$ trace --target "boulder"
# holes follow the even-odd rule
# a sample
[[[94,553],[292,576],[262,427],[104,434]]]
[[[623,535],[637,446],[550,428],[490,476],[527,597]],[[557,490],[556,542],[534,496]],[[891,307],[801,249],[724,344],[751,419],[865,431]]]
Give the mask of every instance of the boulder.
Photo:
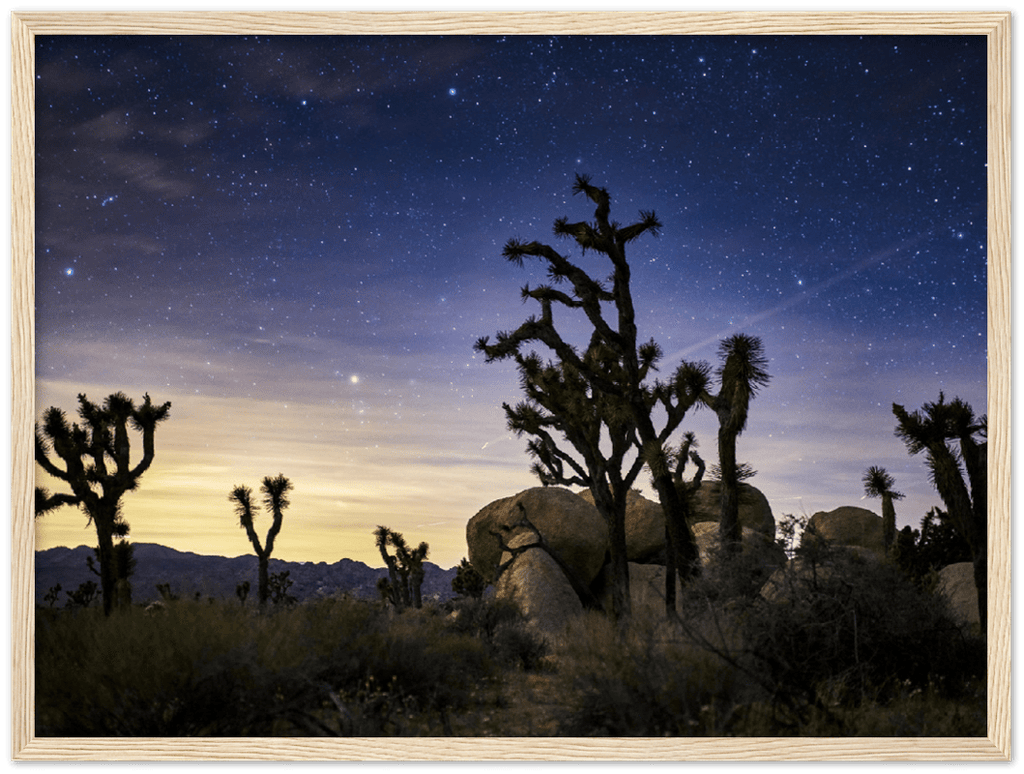
[[[765,495],[759,489],[741,481],[738,485],[739,503],[739,520],[741,527],[748,528],[765,535],[770,541],[775,539],[776,524],[771,508]],[[721,515],[721,481],[704,481],[699,489],[695,492],[691,505],[691,525],[703,522],[719,522]]]
[[[595,507],[567,489],[555,487],[536,487],[490,503],[473,516],[467,525],[467,543],[470,562],[477,571],[491,582],[496,582],[503,551],[515,539],[519,548],[524,540],[543,544],[556,560],[567,568],[581,585],[588,585],[598,573],[605,560],[609,539],[607,526]]]
[[[552,639],[561,634],[569,620],[582,612],[583,608],[579,598],[558,564],[547,551],[539,547],[531,547],[513,556],[505,551],[500,558],[501,565],[508,565],[496,581],[495,594],[496,599],[508,599],[517,603],[527,620],[527,627],[545,638]]]
[[[844,506],[829,512],[817,512],[811,517],[801,539],[801,546],[809,546],[816,540],[822,540],[833,545],[848,546],[855,546],[868,549],[880,555],[885,555],[882,521],[881,517],[866,509],[852,506]]]
[[[793,558],[773,573],[761,588],[760,595],[770,602],[792,601],[836,577],[855,579],[863,575],[866,568],[880,566],[883,558],[875,551],[859,546],[848,546],[833,544],[828,552],[806,552]]]
[[[663,564],[665,560],[665,524],[664,513],[659,502],[655,502],[645,498],[638,490],[630,490],[627,495],[625,522],[627,557],[629,562]],[[593,506],[594,500],[592,493],[587,489],[577,495]]]
[[[784,549],[761,532],[744,526],[742,532],[742,555],[750,560],[751,564],[759,567],[766,576],[785,565],[787,560]],[[715,522],[703,522],[692,525],[692,530],[700,554],[702,566],[707,567],[711,565],[720,546],[719,531],[719,524]]]
[[[942,568],[939,572],[937,591],[947,602],[950,613],[954,619],[961,625],[966,624],[980,626],[980,621],[977,592],[974,576],[974,567],[972,562],[961,562]]]
[[[656,564],[645,564],[629,562],[629,571],[631,602],[634,615],[643,614],[664,615],[665,607],[666,567]],[[611,610],[611,595],[608,588],[606,576],[608,570],[607,565],[595,580],[592,586],[595,596],[605,610]],[[677,606],[681,595],[682,589],[677,576],[676,580]]]

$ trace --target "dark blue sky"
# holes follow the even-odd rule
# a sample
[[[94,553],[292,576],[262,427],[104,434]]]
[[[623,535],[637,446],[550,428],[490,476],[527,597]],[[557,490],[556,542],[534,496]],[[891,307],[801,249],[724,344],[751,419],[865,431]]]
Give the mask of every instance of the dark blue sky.
[[[485,364],[471,349],[476,338],[514,327],[533,311],[519,302],[519,287],[544,275],[538,265],[519,269],[500,258],[509,237],[550,241],[554,218],[588,219],[593,208],[570,192],[575,172],[610,190],[613,216],[624,223],[653,208],[664,225],[661,236],[632,244],[631,260],[641,336],[662,343],[668,372],[680,358],[714,360],[718,340],[739,330],[763,338],[773,381],[756,400],[738,450],[779,516],[861,503],[861,475],[870,464],[886,466],[909,497],[897,505],[899,523],[915,525],[937,503],[921,459],[909,458],[893,431],[892,401],[916,408],[945,390],[986,412],[986,78],[984,37],[931,36],[381,37],[38,37],[37,41],[37,393],[39,404],[73,407],[77,391],[97,398],[116,390],[173,401],[172,419],[158,433],[156,462],[125,506],[133,537],[209,553],[245,553],[249,548],[226,500],[230,487],[282,472],[296,484],[292,513],[279,541],[280,558],[316,560],[373,554],[371,531],[379,522],[431,543],[434,560],[448,566],[465,554],[463,527],[480,506],[531,485],[523,441],[508,438],[500,404],[519,395],[511,367]],[[39,522],[39,547],[90,541],[82,515],[70,511]],[[715,424],[706,410],[686,422],[713,457]],[[608,272],[589,254],[578,261],[599,277]]]

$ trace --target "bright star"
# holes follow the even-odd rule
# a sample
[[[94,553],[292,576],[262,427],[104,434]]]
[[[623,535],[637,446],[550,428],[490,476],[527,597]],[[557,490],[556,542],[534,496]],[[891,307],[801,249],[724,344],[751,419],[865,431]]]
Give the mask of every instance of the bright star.
[[[354,374],[350,376],[349,380],[351,384],[357,384],[359,381],[359,376]]]
[[[457,90],[454,88],[449,88],[448,92],[449,96],[454,96],[457,94]]]
[[[64,274],[69,277],[74,275],[74,269],[71,267],[69,267],[64,270]]]

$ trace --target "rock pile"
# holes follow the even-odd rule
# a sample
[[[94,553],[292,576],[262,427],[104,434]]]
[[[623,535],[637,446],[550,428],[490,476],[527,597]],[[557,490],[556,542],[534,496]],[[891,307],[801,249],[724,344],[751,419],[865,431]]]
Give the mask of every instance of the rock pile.
[[[495,584],[496,596],[516,600],[537,632],[550,636],[557,635],[568,620],[587,606],[608,606],[604,568],[609,556],[609,532],[588,491],[578,495],[559,487],[537,487],[491,503],[479,511],[467,524],[468,558],[478,572]],[[634,607],[663,606],[665,584],[665,520],[660,504],[644,498],[639,492],[631,491],[626,502],[626,539]],[[782,564],[786,556],[774,542],[775,522],[766,498],[752,486],[741,484],[740,519],[743,529],[744,552],[752,552],[772,567]],[[704,565],[710,563],[717,546],[717,524],[709,497],[698,501],[692,525]]]
[[[467,528],[468,557],[474,568],[495,585],[496,596],[516,600],[535,632],[547,637],[558,637],[569,620],[587,607],[610,607],[607,577],[609,531],[589,492],[576,493],[557,487],[536,487],[488,504],[469,521]],[[885,555],[881,517],[863,508],[848,506],[813,514],[801,539],[801,549],[820,549],[788,563],[784,549],[775,542],[776,524],[766,497],[753,486],[740,484],[743,565],[768,601],[783,602],[798,594],[800,588],[832,571],[827,556],[836,551],[858,562],[882,561]],[[660,505],[633,491],[628,495],[625,527],[633,610],[663,610],[666,580],[665,519]],[[697,493],[690,523],[704,569],[712,568],[719,551],[718,524],[718,482],[707,482]],[[955,565],[942,571],[941,589],[964,622],[978,621],[970,563],[963,568]]]

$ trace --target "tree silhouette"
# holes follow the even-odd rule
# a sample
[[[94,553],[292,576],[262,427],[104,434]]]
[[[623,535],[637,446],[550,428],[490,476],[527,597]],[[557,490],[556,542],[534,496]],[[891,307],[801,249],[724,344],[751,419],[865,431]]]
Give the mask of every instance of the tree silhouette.
[[[589,488],[610,532],[610,584],[613,612],[622,619],[630,610],[625,531],[625,496],[646,462],[667,518],[681,524],[682,507],[665,450],[666,443],[707,384],[710,369],[705,363],[682,363],[667,382],[645,383],[664,353],[653,340],[639,345],[625,246],[645,234],[657,235],[661,225],[653,212],[641,212],[637,223],[624,227],[609,220],[610,198],[606,189],[592,186],[588,177],[577,175],[572,193],[582,193],[596,205],[593,222],[570,223],[566,217],[555,220],[554,235],[575,241],[585,255],[589,250],[602,255],[611,263],[610,289],[547,244],[510,239],[504,247],[503,257],[520,267],[527,256],[545,261],[550,284],[523,288],[521,297],[540,303],[541,317],[531,316],[513,332],[499,332],[493,345],[486,336],[478,340],[474,348],[486,355],[488,361],[515,359],[527,400],[514,407],[503,404],[511,431],[533,435],[527,449],[537,462],[532,468],[543,484],[581,485]],[[582,312],[592,329],[591,340],[582,354],[556,331],[553,316],[554,305]],[[689,527],[684,528],[676,552],[684,578],[699,571],[699,556]],[[522,353],[525,345],[544,344],[555,356],[546,364],[537,352]],[[658,430],[653,416],[657,407],[664,412],[664,425]],[[581,460],[557,444],[555,435],[561,435]],[[624,471],[627,453],[634,447],[640,452]],[[613,321],[606,319],[603,305],[613,305]],[[565,293],[554,285],[568,283],[572,289]],[[601,449],[602,436],[611,449]]]
[[[409,548],[402,535],[383,526],[378,526],[374,533],[377,546],[389,572],[389,577],[379,579],[378,588],[385,599],[393,604],[398,611],[412,606],[418,609],[422,607],[421,589],[424,577],[423,563],[427,556],[429,548],[427,542],[422,542],[414,549]],[[389,545],[395,548],[395,554],[391,555],[387,550]]]
[[[705,463],[695,449],[698,444],[694,433],[689,431],[684,434],[682,443],[678,449],[665,448],[667,457],[675,463],[673,474],[673,482],[679,498],[679,510],[672,515],[666,514],[665,524],[666,534],[666,581],[665,596],[666,612],[670,615],[675,612],[676,598],[676,584],[675,580],[679,570],[679,561],[676,547],[685,543],[684,530],[689,530],[688,524],[693,499],[697,491],[701,487],[706,467]],[[687,464],[692,461],[696,467],[695,476],[687,482],[683,477]]]
[[[866,497],[882,498],[883,539],[884,547],[887,554],[891,552],[896,534],[895,508],[892,501],[902,499],[905,495],[894,490],[895,480],[884,468],[872,466],[867,469],[863,477]]]
[[[976,418],[970,405],[958,398],[947,403],[941,391],[938,401],[924,404],[920,410],[908,413],[903,406],[894,403],[892,408],[897,420],[896,435],[903,440],[910,454],[915,455],[924,450],[932,482],[946,506],[948,517],[971,552],[982,633],[986,632],[987,612],[987,441],[978,441],[975,436],[987,438],[987,417]]]
[[[35,488],[35,513],[37,517],[64,505],[81,507],[96,528],[98,541],[97,554],[104,612],[107,616],[116,606],[116,593],[119,581],[127,582],[127,576],[119,575],[119,564],[122,571],[131,565],[115,554],[114,537],[126,537],[130,529],[121,512],[121,499],[125,492],[134,491],[154,458],[155,427],[169,416],[170,401],[159,406],[153,404],[148,393],[139,407],[123,393],[119,392],[107,397],[101,406],[90,402],[84,394],[78,394],[80,423],[70,424],[64,412],[55,406],[44,411],[42,424],[35,427],[35,460],[47,474],[69,485],[71,493],[50,493],[42,487]],[[130,460],[131,439],[129,427],[142,434],[142,457],[133,467]]]
[[[481,598],[488,584],[486,580],[472,565],[467,559],[463,558],[456,569],[456,574],[451,583],[451,587],[454,593],[461,597],[468,597],[476,599]]]
[[[274,547],[274,542],[281,529],[283,518],[283,512],[289,505],[286,495],[294,487],[287,478],[280,474],[276,477],[264,477],[260,491],[264,494],[263,503],[272,516],[272,524],[267,533],[265,546],[261,545],[259,538],[255,531],[251,488],[244,486],[236,486],[229,495],[229,500],[235,503],[239,520],[255,550],[258,560],[258,579],[257,596],[260,607],[265,607],[269,594],[269,559]]]
[[[737,551],[741,546],[742,532],[738,517],[739,505],[738,487],[740,471],[736,461],[736,439],[745,429],[751,401],[760,389],[770,381],[762,343],[759,338],[743,334],[735,334],[720,342],[719,353],[722,363],[717,372],[720,382],[720,392],[716,395],[705,392],[701,398],[716,414],[719,421],[718,446],[721,481],[721,507],[720,536],[722,545],[728,550]]]

